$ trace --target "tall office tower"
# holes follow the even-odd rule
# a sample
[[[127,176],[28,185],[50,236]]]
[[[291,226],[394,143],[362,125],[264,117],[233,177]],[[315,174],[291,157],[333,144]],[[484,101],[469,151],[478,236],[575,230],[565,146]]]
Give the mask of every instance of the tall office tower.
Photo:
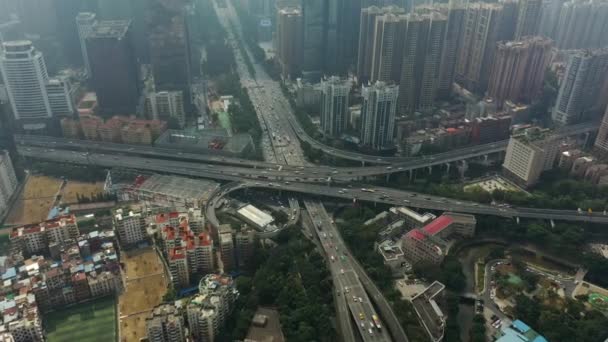
[[[501,34],[503,19],[503,6],[498,4],[490,3],[475,3],[469,5],[465,15],[463,33],[458,59],[456,65],[456,80],[470,90],[483,93],[486,88],[489,74],[489,70],[492,64],[496,43]]]
[[[33,47],[32,42],[24,40],[22,41],[12,41],[3,43],[3,49],[0,55],[0,69],[14,116],[15,120],[26,119],[44,119],[52,117],[52,109],[49,100],[46,86],[49,79],[43,55]]]
[[[186,332],[187,330],[184,324],[184,314],[181,308],[177,308],[174,304],[160,304],[154,308],[145,321],[148,341],[153,342],[182,342],[186,340]]]
[[[301,10],[297,8],[284,8],[277,11],[277,53],[282,72],[283,78],[291,78],[295,79],[301,73],[303,48],[302,41],[302,29],[303,19]]]
[[[578,51],[573,53],[569,58],[566,72],[561,84],[556,103],[553,110],[552,117],[553,122],[559,125],[567,125],[586,120],[592,116],[597,108],[593,108],[597,104],[601,89],[606,77],[608,77],[608,48],[602,49]]]
[[[67,77],[58,76],[60,77],[50,78],[46,85],[47,93],[53,116],[65,116],[69,117],[76,113],[75,99],[73,97],[74,89]]]
[[[392,13],[388,13],[383,15],[376,17],[375,26],[375,31],[372,58],[371,82],[381,81],[386,82],[392,81],[398,83],[400,79],[401,64],[403,59],[403,45],[407,24],[407,15],[397,15]]]
[[[591,0],[585,1],[573,0],[563,4],[557,26],[557,30],[555,34],[556,47],[561,49],[603,48],[602,47],[608,46],[608,2],[600,2]]]
[[[130,28],[130,21],[118,20],[116,21],[99,21],[93,28],[86,40],[87,51],[90,64],[93,87],[96,93],[101,112],[105,117],[117,114],[134,114],[139,100],[139,71],[131,41]]]
[[[541,7],[541,15],[539,25],[538,34],[555,40],[555,36],[562,6],[566,0],[543,0]]]
[[[333,137],[338,137],[347,129],[348,117],[349,95],[351,88],[351,81],[339,79],[341,78],[334,76],[326,79],[321,82],[321,128],[324,133]]]
[[[361,10],[359,27],[360,26],[358,46],[357,73],[358,81],[360,84],[364,84],[370,81],[372,72],[372,62],[374,54],[374,48],[376,24],[376,18],[384,14],[391,13],[397,15],[402,15],[406,13],[403,9],[395,7],[388,7],[380,8],[373,6]]]
[[[438,97],[443,98],[447,98],[451,93],[455,75],[455,67],[461,42],[464,19],[466,12],[466,5],[460,0],[450,0],[448,7],[447,23],[444,42],[444,46],[442,52],[440,72],[438,88]]]
[[[189,93],[190,77],[190,50],[188,33],[186,27],[184,0],[174,1],[153,0],[149,2],[149,8],[147,12],[147,22],[149,41],[150,61],[157,90],[180,90],[187,94]]]
[[[494,99],[500,110],[507,99],[516,102],[530,102],[540,95],[543,87],[545,72],[550,60],[550,51],[552,47],[552,42],[550,39],[537,36],[529,36],[520,41],[499,42],[497,47],[493,65],[491,70],[488,88],[488,95]]]
[[[536,35],[538,31],[539,24],[541,16],[542,4],[542,0],[519,0],[518,9],[518,14],[516,27],[515,34],[515,40],[518,40],[525,36]]]
[[[399,89],[399,108],[400,114],[406,113],[410,114],[416,111],[427,111],[432,109],[437,91],[442,50],[445,37],[447,18],[437,12],[424,15],[412,14],[408,15],[403,51],[403,60],[401,70],[401,77]]]
[[[96,14],[89,12],[78,13],[76,20],[77,28],[82,56],[83,63],[87,76],[91,76],[91,70],[87,50],[86,44],[86,40],[88,36],[91,32],[96,22]]]
[[[364,145],[376,150],[388,149],[393,147],[393,140],[398,94],[399,96],[399,86],[395,85],[389,85],[383,82],[377,82],[372,85],[362,87],[363,103],[361,113],[361,143]]]
[[[608,156],[608,107],[607,107],[600,127],[598,133],[594,146],[597,151],[606,156]]]
[[[8,151],[5,150],[0,153],[0,213],[4,214],[8,207],[9,202],[11,197],[14,193],[17,187],[18,182],[13,164],[9,155]]]
[[[302,0],[301,4],[303,19],[303,63],[302,72],[305,79],[312,81],[316,81],[320,79],[324,68],[324,62],[326,47],[326,42],[327,0]]]

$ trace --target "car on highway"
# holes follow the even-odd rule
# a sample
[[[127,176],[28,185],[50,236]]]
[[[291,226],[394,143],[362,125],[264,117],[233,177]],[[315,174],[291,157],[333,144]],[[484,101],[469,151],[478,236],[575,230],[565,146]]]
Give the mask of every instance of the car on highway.
[[[364,320],[364,316],[362,312],[359,313],[359,318],[362,320]]]

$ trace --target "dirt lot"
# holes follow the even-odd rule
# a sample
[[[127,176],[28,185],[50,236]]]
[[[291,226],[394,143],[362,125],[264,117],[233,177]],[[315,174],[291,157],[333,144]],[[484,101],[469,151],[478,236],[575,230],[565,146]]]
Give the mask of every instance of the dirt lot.
[[[89,199],[93,195],[104,191],[103,190],[104,182],[99,182],[91,183],[75,181],[68,181],[67,184],[63,190],[62,202],[68,204],[77,203],[77,194],[83,195],[89,197]]]
[[[25,224],[36,223],[45,220],[54,201],[54,197],[62,183],[60,179],[44,176],[29,176],[27,182],[24,187],[22,192],[16,201],[6,221],[6,224]]]
[[[149,311],[162,301],[162,297],[165,293],[167,288],[167,280],[164,276],[162,263],[152,248],[149,248],[123,254],[121,258],[125,266],[125,273],[127,278],[126,291],[120,296],[119,301],[121,336],[121,341],[129,342],[136,341],[145,336],[145,320],[149,313]]]

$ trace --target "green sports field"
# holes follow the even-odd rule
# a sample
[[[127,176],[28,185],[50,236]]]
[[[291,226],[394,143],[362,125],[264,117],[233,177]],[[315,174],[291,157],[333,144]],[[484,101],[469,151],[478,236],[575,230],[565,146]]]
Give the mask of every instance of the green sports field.
[[[117,341],[115,299],[112,297],[93,301],[43,315],[48,339],[49,342],[93,341]]]

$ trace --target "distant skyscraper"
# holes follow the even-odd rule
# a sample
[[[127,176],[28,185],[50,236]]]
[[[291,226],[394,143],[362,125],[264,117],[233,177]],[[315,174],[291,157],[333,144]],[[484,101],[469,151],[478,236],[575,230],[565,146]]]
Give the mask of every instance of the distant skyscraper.
[[[401,70],[399,101],[400,113],[412,113],[416,111],[426,111],[432,108],[436,95],[439,78],[439,73],[442,49],[445,36],[446,17],[438,13],[432,13],[427,15],[407,14],[407,28],[404,43]]]
[[[130,21],[118,20],[120,21],[99,21],[93,28],[86,40],[87,49],[92,75],[92,83],[98,99],[102,114],[106,115],[123,114],[134,114],[139,100],[139,77],[138,66],[131,41],[130,28]]]
[[[595,142],[595,148],[601,153],[608,156],[608,109],[607,107]]]
[[[12,41],[3,43],[3,49],[0,55],[0,69],[7,92],[13,113],[15,119],[44,119],[52,117],[52,110],[47,91],[47,86],[49,78],[44,59],[42,53],[34,48],[31,41]]]
[[[375,32],[373,48],[371,78],[371,82],[381,81],[386,82],[390,81],[395,82],[399,82],[401,74],[401,65],[403,58],[403,50],[404,36],[407,26],[407,16],[387,13],[376,17],[375,24]]]
[[[388,85],[383,82],[376,82],[375,84],[362,87],[363,104],[361,112],[361,144],[377,150],[392,148],[395,123],[395,119],[397,104],[397,100],[399,93],[399,86],[395,85]]]
[[[81,50],[83,63],[86,72],[89,77],[91,75],[91,71],[86,45],[86,39],[91,32],[96,22],[96,17],[95,13],[84,12],[78,14],[76,18],[77,27]]]
[[[149,9],[147,12],[147,22],[149,42],[150,60],[157,90],[180,90],[187,94],[189,90],[190,78],[190,53],[188,32],[186,27],[185,10],[180,1],[169,2],[158,0],[149,1]]]
[[[361,10],[359,27],[360,25],[358,48],[357,71],[358,82],[361,84],[365,84],[371,79],[372,69],[372,62],[374,54],[374,47],[376,24],[376,18],[386,13],[401,14],[405,14],[404,10],[394,7],[390,7],[380,8],[373,6]]]
[[[498,42],[501,36],[508,36],[505,18],[512,17],[507,14],[502,14],[504,9],[503,5],[492,3],[475,3],[469,5],[464,20],[463,34],[459,56],[456,66],[456,80],[471,90],[484,93],[489,75],[489,70],[492,64],[497,40]]]
[[[342,80],[338,77],[333,76],[321,82],[321,128],[324,133],[334,137],[338,137],[343,133],[347,126],[348,116],[349,94],[351,89],[351,85],[350,81]]]
[[[302,14],[300,9],[296,8],[283,8],[278,11],[277,26],[277,53],[282,72],[284,78],[295,78],[301,73],[303,52],[302,39]]]
[[[541,15],[542,0],[519,0],[517,24],[515,32],[515,40],[518,40],[525,36],[533,35],[537,34],[540,21]]]
[[[326,0],[302,0],[301,5],[303,17],[303,75],[305,79],[312,80],[317,80],[321,77],[324,67],[324,62],[326,45],[326,29],[327,13]]]
[[[546,38],[537,37],[525,37],[523,41],[499,42],[497,47],[493,65],[491,70],[488,88],[488,95],[494,99],[500,109],[506,100],[530,102],[538,96],[542,90],[544,80],[545,70],[548,65],[550,57],[550,50],[552,46],[552,41]]]
[[[563,4],[562,6],[555,36],[556,48],[562,49],[602,48],[608,45],[608,2],[593,1],[570,1]]]
[[[455,67],[460,47],[461,42],[464,18],[466,13],[466,6],[462,1],[456,0],[450,0],[449,5],[447,23],[442,54],[438,90],[438,96],[444,98],[450,96],[455,74]]]
[[[561,125],[567,125],[588,119],[593,113],[595,104],[597,104],[601,89],[607,75],[608,65],[608,49],[578,51],[572,54],[569,58],[567,69],[562,81],[552,116],[554,123]]]

